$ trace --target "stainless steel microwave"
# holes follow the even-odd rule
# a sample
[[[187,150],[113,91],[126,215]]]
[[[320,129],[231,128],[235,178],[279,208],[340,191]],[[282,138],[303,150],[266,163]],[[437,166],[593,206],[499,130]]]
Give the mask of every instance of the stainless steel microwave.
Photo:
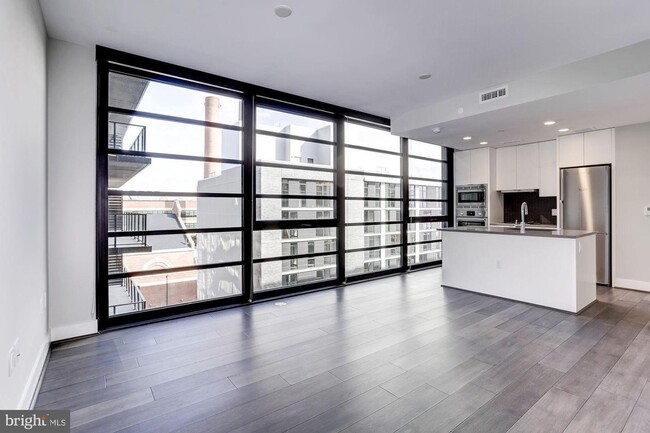
[[[457,205],[472,204],[486,204],[486,185],[482,184],[477,184],[475,185],[470,185],[458,186],[456,190],[456,201]]]

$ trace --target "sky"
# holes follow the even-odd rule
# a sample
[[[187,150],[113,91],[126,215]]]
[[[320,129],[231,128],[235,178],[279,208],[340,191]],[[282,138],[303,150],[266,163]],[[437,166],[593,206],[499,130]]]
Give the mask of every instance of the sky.
[[[202,162],[165,159],[152,159],[152,164],[120,188],[126,190],[166,191],[175,192],[194,192],[198,181],[204,178]],[[130,124],[146,126],[147,151],[203,156],[205,128],[201,126],[168,122],[140,117],[134,117]],[[214,94],[155,82],[150,82],[136,110],[170,115],[205,121],[205,98]],[[308,136],[330,122],[266,109],[258,108],[256,114],[257,128],[270,131],[280,131],[285,125],[292,124],[292,133]],[[352,149],[346,149],[346,168],[371,173],[400,174],[400,157]],[[345,135],[347,144],[372,144],[375,148],[392,151],[400,151],[400,138],[383,131],[347,123]],[[235,98],[218,95],[221,104],[218,123],[241,126],[241,101]],[[275,137],[258,135],[256,141],[256,160],[275,160]],[[440,165],[413,159],[410,166],[411,176],[441,178]],[[241,159],[241,133],[227,131],[223,141],[239,144],[231,147],[223,146],[223,158]],[[413,152],[435,158],[440,158],[441,147],[412,141],[410,145]],[[124,147],[128,148],[140,131],[140,127],[130,126],[124,136]],[[292,159],[300,155],[301,141],[292,141],[291,152]],[[224,169],[233,167],[224,165]]]

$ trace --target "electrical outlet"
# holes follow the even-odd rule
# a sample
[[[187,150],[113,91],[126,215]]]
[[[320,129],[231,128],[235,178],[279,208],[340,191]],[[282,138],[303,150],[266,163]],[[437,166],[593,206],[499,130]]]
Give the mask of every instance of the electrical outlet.
[[[11,347],[8,353],[8,377],[11,377],[14,369],[15,367],[15,352],[14,347]]]
[[[8,376],[11,377],[15,368],[18,366],[21,354],[20,353],[20,343],[19,339],[16,339],[13,344],[8,353]]]
[[[557,209],[552,209],[551,211],[551,215],[553,216],[557,216],[558,214]]]
[[[14,350],[14,355],[15,359],[14,364],[16,366],[18,365],[21,357],[20,342],[19,338],[17,338],[14,342],[13,348]]]

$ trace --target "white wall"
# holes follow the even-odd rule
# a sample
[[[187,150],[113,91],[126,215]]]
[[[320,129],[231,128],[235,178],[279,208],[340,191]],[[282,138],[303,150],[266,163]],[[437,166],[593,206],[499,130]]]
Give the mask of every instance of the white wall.
[[[47,292],[46,217],[46,34],[39,5],[36,0],[0,0],[0,184],[3,188],[0,215],[0,300],[0,409],[28,409],[50,344],[47,327],[46,298]],[[20,355],[17,367],[9,378],[8,351],[18,338]]]
[[[95,233],[96,95],[96,68],[94,48],[80,46],[50,38],[48,45],[48,212],[49,235],[48,239],[50,304],[49,309],[51,336],[54,341],[97,332],[95,313]]]
[[[616,258],[616,272],[614,286],[619,287],[650,291],[650,216],[643,216],[643,207],[650,205],[650,123],[639,124],[616,128],[616,149],[615,196],[616,203],[614,204],[615,222],[614,254]]]

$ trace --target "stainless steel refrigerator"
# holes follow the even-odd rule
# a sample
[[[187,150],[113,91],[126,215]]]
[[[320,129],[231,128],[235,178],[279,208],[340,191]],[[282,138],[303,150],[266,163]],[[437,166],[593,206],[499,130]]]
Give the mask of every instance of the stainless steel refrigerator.
[[[597,260],[597,284],[611,285],[611,166],[594,166],[590,167],[569,168],[561,170],[561,228],[568,229],[587,230],[597,232],[596,238]]]

